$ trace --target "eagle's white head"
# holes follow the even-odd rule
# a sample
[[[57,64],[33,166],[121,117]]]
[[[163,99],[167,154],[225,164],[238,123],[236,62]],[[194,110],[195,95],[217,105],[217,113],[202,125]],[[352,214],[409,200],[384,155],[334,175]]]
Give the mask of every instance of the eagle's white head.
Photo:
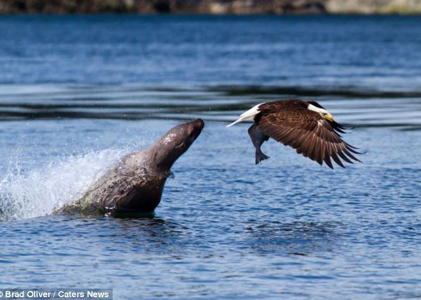
[[[333,117],[328,111],[322,108],[317,107],[312,104],[308,104],[308,109],[314,111],[318,113],[325,119],[332,122],[334,118]]]

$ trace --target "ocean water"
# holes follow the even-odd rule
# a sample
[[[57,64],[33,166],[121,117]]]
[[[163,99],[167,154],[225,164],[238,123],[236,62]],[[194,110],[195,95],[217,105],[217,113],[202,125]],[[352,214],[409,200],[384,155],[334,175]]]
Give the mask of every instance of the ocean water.
[[[293,17],[98,16],[0,16],[0,288],[105,288],[114,289],[114,299],[408,299],[421,297],[421,54],[421,17],[297,16]],[[52,215],[54,209],[77,198],[125,154],[145,148],[174,125],[198,117],[205,119],[205,130],[189,150],[173,167],[175,178],[168,181],[154,218],[135,219],[83,218]],[[329,110],[338,122],[349,127],[343,139],[366,152],[358,157],[364,162],[330,170],[296,154],[294,150],[271,141],[264,144],[263,151],[272,158],[255,166],[253,148],[247,134],[248,123],[224,128],[243,111],[260,102],[290,98],[315,99]]]

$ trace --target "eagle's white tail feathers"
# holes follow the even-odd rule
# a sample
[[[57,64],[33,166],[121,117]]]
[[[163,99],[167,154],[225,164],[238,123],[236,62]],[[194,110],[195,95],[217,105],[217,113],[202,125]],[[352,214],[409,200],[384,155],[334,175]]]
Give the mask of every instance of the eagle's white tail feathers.
[[[259,112],[260,114],[259,107],[260,105],[265,103],[261,103],[257,105],[248,110],[242,114],[240,116],[236,121],[226,126],[226,127],[230,127],[236,124],[246,120],[253,119]]]

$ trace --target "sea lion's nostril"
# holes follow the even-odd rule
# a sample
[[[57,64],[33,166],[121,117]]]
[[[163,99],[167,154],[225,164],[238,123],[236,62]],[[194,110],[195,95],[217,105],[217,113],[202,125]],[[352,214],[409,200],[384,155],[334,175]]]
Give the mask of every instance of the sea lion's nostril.
[[[197,123],[201,130],[202,129],[203,129],[205,124],[203,120],[200,118],[195,121]]]

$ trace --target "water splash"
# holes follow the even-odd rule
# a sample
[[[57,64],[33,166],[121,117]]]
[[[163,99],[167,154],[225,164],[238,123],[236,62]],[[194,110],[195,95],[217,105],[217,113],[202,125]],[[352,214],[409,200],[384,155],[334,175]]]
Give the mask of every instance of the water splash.
[[[89,186],[120,160],[128,151],[127,149],[108,149],[100,151],[93,151],[82,154],[55,159],[41,168],[31,170],[27,172],[23,171],[19,163],[15,162],[0,182],[0,221],[12,220],[36,217],[50,214],[53,210],[82,196]]]

